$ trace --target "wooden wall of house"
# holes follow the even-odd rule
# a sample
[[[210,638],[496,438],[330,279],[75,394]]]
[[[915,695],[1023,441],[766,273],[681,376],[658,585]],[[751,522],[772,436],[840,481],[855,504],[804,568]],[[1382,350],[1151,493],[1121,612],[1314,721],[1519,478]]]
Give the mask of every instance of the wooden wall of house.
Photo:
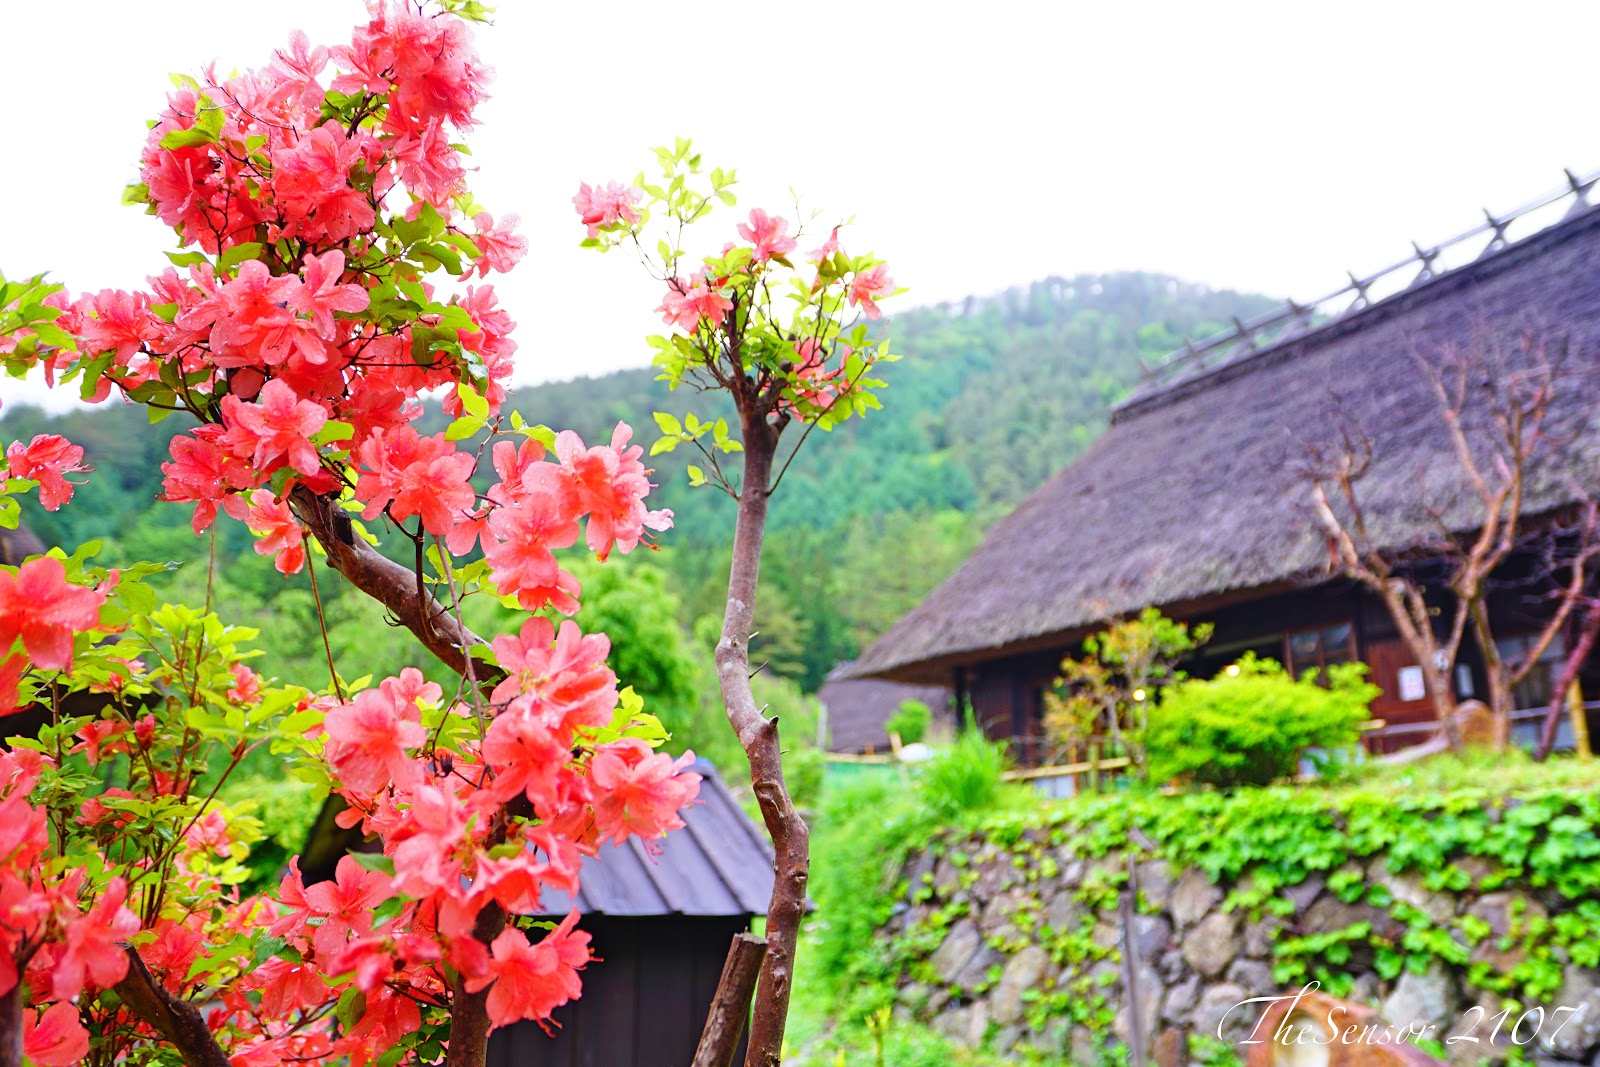
[[[1348,656],[1368,665],[1370,679],[1381,691],[1371,708],[1374,717],[1393,727],[1434,722],[1433,704],[1425,697],[1409,699],[1402,693],[1402,672],[1417,663],[1379,599],[1351,581],[1339,580],[1232,603],[1219,600],[1170,613],[1192,623],[1211,622],[1214,636],[1184,668],[1195,677],[1210,677],[1248,651],[1290,665],[1298,673],[1315,662],[1294,662],[1289,642],[1298,634],[1302,648],[1314,636],[1348,633]],[[1011,740],[1019,762],[1038,763],[1048,752],[1041,727],[1043,690],[1053,682],[1063,656],[1081,654],[1081,644],[1061,646],[965,666],[962,676],[973,714],[990,738]],[[1524,559],[1506,567],[1491,599],[1491,616],[1497,639],[1510,640],[1539,627],[1552,605],[1536,575],[1537,561]],[[1483,657],[1469,636],[1459,653],[1456,699],[1487,696]],[[1600,699],[1600,656],[1593,656],[1581,680],[1587,700]],[[1384,751],[1422,738],[1403,734],[1375,744]],[[1439,626],[1447,616],[1449,603],[1441,598]]]
[[[549,1035],[529,1021],[493,1033],[488,1054],[488,1067],[689,1067],[733,936],[749,928],[749,917],[690,917],[669,915],[653,917],[591,917],[579,923],[593,938],[591,949],[599,959],[584,970],[582,998],[555,1011],[554,1020],[560,1026]],[[742,1045],[734,1064],[743,1064]]]

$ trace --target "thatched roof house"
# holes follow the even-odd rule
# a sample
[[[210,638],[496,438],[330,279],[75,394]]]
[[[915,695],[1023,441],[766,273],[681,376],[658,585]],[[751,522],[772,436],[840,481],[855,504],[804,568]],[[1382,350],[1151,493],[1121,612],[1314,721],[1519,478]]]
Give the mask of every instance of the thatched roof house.
[[[1372,442],[1372,464],[1360,487],[1377,542],[1397,554],[1437,536],[1436,512],[1449,521],[1473,523],[1461,502],[1464,483],[1429,382],[1414,362],[1419,354],[1516,344],[1525,334],[1566,355],[1547,428],[1566,443],[1539,456],[1530,479],[1527,513],[1550,512],[1600,484],[1600,213],[1585,202],[1593,177],[1516,215],[1490,222],[1309,306],[1293,305],[1177,355],[1114,412],[1109,429],[1089,450],[1000,521],[961,568],[864,652],[851,674],[910,683],[954,684],[1000,732],[1026,738],[1036,718],[1038,693],[1064,651],[1108,619],[1152,604],[1177,617],[1217,621],[1216,652],[1257,648],[1283,659],[1294,631],[1317,633],[1318,661],[1359,656],[1372,666],[1391,718],[1406,718],[1394,676],[1406,659],[1383,615],[1344,581],[1325,582],[1329,550],[1308,509],[1307,450],[1337,439],[1341,426],[1356,425]]]

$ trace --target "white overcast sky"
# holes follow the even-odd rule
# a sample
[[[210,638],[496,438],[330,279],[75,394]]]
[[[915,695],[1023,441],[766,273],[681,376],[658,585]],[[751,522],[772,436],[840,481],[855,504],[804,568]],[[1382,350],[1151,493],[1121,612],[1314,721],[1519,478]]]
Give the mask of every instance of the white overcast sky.
[[[519,213],[533,252],[498,288],[520,328],[519,381],[565,378],[645,363],[658,287],[630,259],[584,252],[570,198],[580,180],[627,179],[646,164],[648,146],[691,135],[712,164],[740,170],[740,215],[755,205],[790,216],[789,186],[832,215],[857,216],[845,247],[878,251],[910,292],[900,307],[996,291],[1052,274],[1146,269],[1218,286],[1307,299],[1337,286],[1347,267],[1362,273],[1473,224],[1483,207],[1505,211],[1562,182],[1561,168],[1600,169],[1594,105],[1600,5],[1592,3],[1082,3],[997,0],[967,4],[744,0],[723,5],[504,1],[477,44],[497,75],[472,143],[477,196],[494,213]],[[164,265],[172,234],[118,199],[173,71],[260,66],[296,27],[324,44],[344,40],[365,9],[355,0],[79,0],[73,3],[7,5],[0,97],[8,102],[5,161],[0,167],[0,270],[12,277],[47,269],[76,291],[137,284]],[[0,399],[38,398],[34,388],[3,379]]]

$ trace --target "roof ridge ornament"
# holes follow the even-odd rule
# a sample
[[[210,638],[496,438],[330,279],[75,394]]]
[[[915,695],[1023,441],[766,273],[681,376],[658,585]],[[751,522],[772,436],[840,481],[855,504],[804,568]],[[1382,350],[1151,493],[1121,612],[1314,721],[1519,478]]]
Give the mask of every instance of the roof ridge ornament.
[[[1426,251],[1414,240],[1410,243],[1416,255],[1416,259],[1422,266],[1410,285],[1414,286],[1435,277],[1433,265],[1442,250],[1438,247]]]
[[[1528,238],[1595,208],[1589,198],[1600,178],[1600,170],[1580,178],[1569,169],[1562,170],[1567,183],[1499,217],[1484,208],[1482,222],[1426,249],[1413,240],[1410,255],[1362,279],[1347,271],[1348,283],[1320,298],[1304,303],[1288,300],[1281,306],[1245,321],[1233,316],[1232,327],[1198,341],[1185,337],[1182,348],[1170,354],[1153,369],[1143,373],[1131,396],[1115,407],[1118,411],[1138,405],[1229,365],[1261,353],[1315,325],[1325,325],[1365,309],[1388,297],[1373,298],[1372,289],[1401,270],[1417,270],[1405,289],[1439,278],[1457,267],[1435,264],[1443,254],[1487,233],[1490,238],[1472,262],[1503,252],[1515,243],[1507,237],[1507,228],[1519,219],[1570,198],[1571,203],[1560,219],[1541,226]]]

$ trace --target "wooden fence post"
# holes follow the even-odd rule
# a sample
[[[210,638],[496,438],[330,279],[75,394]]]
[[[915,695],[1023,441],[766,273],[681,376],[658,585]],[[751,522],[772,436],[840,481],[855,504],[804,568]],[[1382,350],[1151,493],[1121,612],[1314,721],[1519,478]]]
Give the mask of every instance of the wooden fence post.
[[[1567,692],[1568,705],[1574,736],[1574,747],[1577,758],[1590,760],[1593,756],[1587,723],[1587,711],[1579,682],[1575,677]]]
[[[693,1062],[693,1067],[727,1067],[731,1065],[748,1018],[752,998],[767,947],[767,939],[748,933],[740,933],[734,936]]]

